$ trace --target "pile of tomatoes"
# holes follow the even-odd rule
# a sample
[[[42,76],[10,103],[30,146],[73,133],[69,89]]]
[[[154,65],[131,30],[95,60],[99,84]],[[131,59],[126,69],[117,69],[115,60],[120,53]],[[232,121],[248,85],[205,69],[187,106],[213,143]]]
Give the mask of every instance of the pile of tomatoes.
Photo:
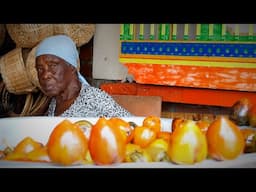
[[[154,116],[146,116],[140,126],[133,122],[129,122],[117,117],[109,118],[101,117],[93,124],[86,120],[81,120],[76,122],[72,122],[66,119],[58,124],[49,135],[48,142],[44,145],[28,137],[23,140],[12,150],[6,152],[2,159],[12,160],[50,162],[61,165],[89,164],[102,165],[109,165],[117,163],[134,162],[159,162],[164,161],[179,164],[192,164],[203,161],[208,158],[219,160],[234,159],[244,152],[245,146],[245,137],[238,127],[231,121],[225,117],[218,118],[211,123],[181,119],[174,119],[172,123],[172,132],[163,131],[161,124],[161,118]]]

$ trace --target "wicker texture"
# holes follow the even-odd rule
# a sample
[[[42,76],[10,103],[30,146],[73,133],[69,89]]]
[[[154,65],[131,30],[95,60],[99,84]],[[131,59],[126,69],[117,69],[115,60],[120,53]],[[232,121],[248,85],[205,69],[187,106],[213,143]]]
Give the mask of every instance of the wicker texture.
[[[16,47],[28,48],[32,48],[33,47],[38,43],[45,38],[54,34],[53,28],[53,24],[6,24],[6,27],[9,34],[12,39],[16,44]]]
[[[48,107],[48,106],[50,99],[50,98],[45,95],[44,95],[41,91],[37,97],[36,97],[31,93],[27,94],[26,97],[25,103],[21,113],[20,112],[19,116],[32,116],[43,115],[45,111]]]
[[[38,94],[36,98],[32,93],[27,94],[26,97],[25,103],[21,112],[22,113],[15,115],[18,116],[31,116],[44,115],[45,112],[48,107],[48,106],[50,99],[49,97],[45,95],[41,92],[39,92],[39,96]]]
[[[72,38],[74,42],[75,42],[77,47],[79,47],[89,42],[90,40],[93,36],[95,32],[95,24],[54,24],[54,34],[63,34],[67,35]]]
[[[45,95],[41,92],[40,93],[40,94],[35,101],[32,106],[30,110],[28,115],[42,115],[42,111],[43,112],[47,111],[45,110],[48,109],[48,106],[50,99],[51,98]]]
[[[85,44],[90,41],[90,40],[93,36],[95,32],[95,24],[6,24],[6,28],[9,34],[12,39],[16,44],[17,47],[27,48],[31,48],[33,47],[46,37],[59,34],[65,34],[69,36],[73,39],[77,46],[78,47],[79,47]]]
[[[6,88],[6,86],[2,80],[0,83],[0,117],[3,116],[15,116],[13,117],[22,116],[33,116],[44,115],[45,111],[47,110],[50,99],[51,98],[45,95],[40,91],[36,93],[29,93],[25,95],[15,95],[9,92]],[[14,102],[20,102],[22,103],[21,108],[21,112],[14,112],[16,111],[20,111],[19,107],[17,107],[18,105],[19,104]],[[17,97],[23,98],[23,96],[26,96],[24,102]],[[13,97],[17,98],[16,99],[15,101],[12,97]]]
[[[35,65],[35,55],[37,47],[36,45],[28,54],[28,56],[25,62],[26,66],[26,70],[27,70],[28,77],[32,83],[36,86],[40,88],[40,85],[38,77],[37,72]]]
[[[0,102],[1,100],[0,105],[1,113],[5,113],[3,112],[8,111],[9,107],[8,106],[9,97],[8,92],[6,89],[6,87],[3,81],[1,81],[0,84]]]
[[[26,94],[32,92],[37,91],[37,87],[31,83],[30,79],[28,78],[27,71],[25,67],[24,61],[22,53],[22,48],[15,48],[0,58],[0,69],[2,77],[7,89],[10,93],[19,94]]]

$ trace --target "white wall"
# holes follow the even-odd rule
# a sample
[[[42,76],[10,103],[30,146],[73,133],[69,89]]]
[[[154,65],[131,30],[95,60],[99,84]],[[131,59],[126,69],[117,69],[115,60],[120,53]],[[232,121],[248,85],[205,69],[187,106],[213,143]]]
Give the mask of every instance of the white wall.
[[[120,24],[96,24],[96,31],[94,36],[93,53],[93,74],[92,74],[94,79],[120,80],[124,79],[126,75],[127,71],[126,67],[122,65],[119,61],[119,53],[120,43],[119,39],[120,33]]]

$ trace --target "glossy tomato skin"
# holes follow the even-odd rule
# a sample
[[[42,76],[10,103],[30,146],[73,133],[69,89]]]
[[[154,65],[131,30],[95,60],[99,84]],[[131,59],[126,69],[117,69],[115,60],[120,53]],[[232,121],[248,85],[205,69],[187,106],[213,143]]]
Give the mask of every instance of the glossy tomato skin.
[[[148,116],[144,118],[143,122],[143,126],[146,127],[150,128],[151,129],[156,132],[157,135],[161,130],[161,119],[159,117],[155,116],[151,115],[153,116]]]
[[[31,152],[38,150],[43,147],[43,144],[37,141],[30,137],[26,137],[20,141],[15,147],[13,151],[7,154],[5,158],[7,160],[14,160],[23,161],[27,161],[28,159],[27,155]]]
[[[79,164],[83,162],[86,156],[86,154],[88,150],[88,141],[85,135],[80,127],[66,119],[65,119],[56,126],[51,133],[48,140],[47,144],[47,148],[48,154],[52,162],[58,163],[64,165]]]
[[[170,159],[173,163],[180,164],[194,164],[202,161],[206,159],[207,155],[207,142],[205,134],[204,134],[196,124],[196,122],[192,120],[184,120],[183,122],[179,123],[178,127],[175,128],[171,135],[168,148],[167,153]]]
[[[32,151],[27,154],[27,158],[29,161],[40,162],[51,162],[51,161],[48,154],[47,149],[44,145],[43,147],[36,149]]]
[[[161,131],[159,133],[158,131],[157,138],[160,139],[160,138],[163,139],[169,143],[169,142],[171,138],[171,132]]]
[[[206,134],[207,131],[209,126],[210,126],[211,122],[209,121],[204,120],[200,120],[196,122],[197,125],[204,134]]]
[[[110,121],[103,117],[102,117],[98,119],[98,120],[93,126],[91,132],[88,145],[90,151],[91,157],[95,164],[100,165],[107,165],[115,163],[119,163],[123,161],[125,157],[125,149],[126,141],[122,132],[120,129],[116,128],[114,124]]]
[[[135,126],[134,134],[133,143],[140,146],[140,147],[144,148],[146,147],[151,143],[157,138],[157,133],[155,131],[148,127],[142,126],[137,126],[136,128]]]
[[[243,153],[245,145],[244,137],[238,126],[232,121],[231,120],[224,116],[220,116],[213,121],[208,128],[206,134],[208,145],[208,152],[210,156],[214,159],[219,160],[231,160],[236,158]]]
[[[178,117],[174,118],[173,117],[172,124],[172,132],[174,132],[174,130],[180,127],[181,127],[182,123],[186,120],[185,119]]]
[[[134,134],[134,130],[133,126],[131,126],[129,122],[127,122],[124,120],[120,118],[116,117],[113,117],[108,120],[112,123],[113,127],[114,126],[118,129],[120,129],[123,134],[124,138],[126,141],[126,143],[128,143],[132,141]]]
[[[40,143],[34,140],[33,138],[29,137],[25,137],[23,140],[18,143],[14,149],[14,152],[17,153],[24,153],[26,154],[36,149],[43,147],[43,144]]]

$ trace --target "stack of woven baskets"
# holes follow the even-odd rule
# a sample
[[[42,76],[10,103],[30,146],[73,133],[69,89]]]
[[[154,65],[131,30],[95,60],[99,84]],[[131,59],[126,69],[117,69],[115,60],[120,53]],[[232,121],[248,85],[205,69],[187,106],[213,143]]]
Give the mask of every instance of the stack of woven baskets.
[[[0,57],[0,70],[1,76],[5,85],[6,91],[12,94],[19,95],[27,94],[25,105],[24,103],[24,108],[20,114],[20,116],[35,115],[40,110],[39,106],[43,107],[43,105],[48,103],[47,97],[41,94],[37,94],[37,98],[31,99],[35,92],[40,92],[40,87],[35,66],[35,55],[36,47],[40,41],[49,36],[60,34],[65,34],[69,36],[73,39],[76,44],[78,48],[83,45],[87,43],[93,36],[95,32],[95,24],[6,24],[5,26],[6,30],[11,38],[16,44],[16,48],[10,51],[6,54]],[[0,91],[1,95],[4,91]]]

